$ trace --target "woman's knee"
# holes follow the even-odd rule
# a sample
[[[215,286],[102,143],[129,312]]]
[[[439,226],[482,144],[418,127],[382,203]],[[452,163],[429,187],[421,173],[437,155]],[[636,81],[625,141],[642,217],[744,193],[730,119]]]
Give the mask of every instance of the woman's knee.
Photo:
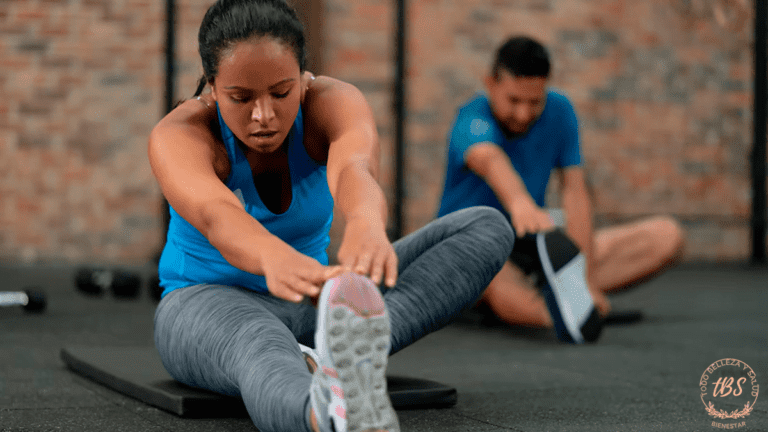
[[[486,206],[478,206],[462,210],[466,211],[473,221],[472,227],[478,231],[480,236],[490,238],[502,245],[502,247],[510,253],[514,242],[515,236],[512,226],[503,213],[494,208]]]

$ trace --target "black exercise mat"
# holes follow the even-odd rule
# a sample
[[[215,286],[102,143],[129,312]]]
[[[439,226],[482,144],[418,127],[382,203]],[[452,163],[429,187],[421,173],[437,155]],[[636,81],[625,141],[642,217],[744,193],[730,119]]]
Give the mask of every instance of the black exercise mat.
[[[608,314],[604,319],[604,325],[622,325],[633,324],[642,321],[644,318],[644,314],[639,310],[628,310],[624,311],[613,311]]]
[[[173,380],[164,368],[155,347],[66,347],[61,350],[61,358],[70,369],[77,373],[116,391],[139,400],[147,404],[183,417],[205,418],[247,416],[247,412],[240,398],[229,397],[208,391],[190,387]],[[387,376],[388,394],[395,409],[448,407],[455,404],[457,400],[456,389],[433,381],[407,377]]]

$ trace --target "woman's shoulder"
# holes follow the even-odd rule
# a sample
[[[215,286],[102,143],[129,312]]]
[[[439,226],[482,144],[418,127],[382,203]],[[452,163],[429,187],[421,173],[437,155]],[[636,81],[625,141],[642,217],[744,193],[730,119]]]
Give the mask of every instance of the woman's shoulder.
[[[169,146],[181,146],[188,152],[194,154],[208,154],[215,171],[220,178],[226,178],[229,171],[229,162],[226,150],[221,139],[221,132],[218,122],[218,116],[215,103],[209,93],[201,96],[182,101],[156,124],[150,135],[150,147],[154,146],[158,149]],[[202,153],[192,150],[196,145]]]
[[[355,97],[362,94],[358,88],[352,84],[333,77],[322,75],[315,75],[310,72],[305,72],[302,78],[304,89],[304,93],[302,99],[302,105],[311,105],[317,102],[329,102],[338,98]]]
[[[211,120],[217,117],[217,113],[216,102],[211,94],[212,93],[205,93],[198,96],[185,100],[178,104],[176,108],[171,113],[175,114],[181,120],[191,121],[197,119],[201,119],[206,121]]]
[[[305,73],[305,77],[311,75],[311,77],[303,78],[302,111],[304,116],[304,120],[324,130],[330,130],[342,124],[346,124],[360,114],[360,109],[368,109],[367,102],[362,92],[354,85],[335,78],[321,75],[317,76]]]
[[[174,131],[201,128],[212,128],[212,125],[217,116],[215,105],[209,94],[191,99],[181,101],[154,126],[153,132]]]
[[[346,108],[352,105],[357,98],[363,98],[362,93],[353,85],[332,77],[320,75],[316,76],[306,71],[302,79],[302,98],[301,109],[303,118],[304,134],[304,140],[308,153],[316,160],[326,160],[329,142],[341,125],[348,124],[352,121],[350,114]]]

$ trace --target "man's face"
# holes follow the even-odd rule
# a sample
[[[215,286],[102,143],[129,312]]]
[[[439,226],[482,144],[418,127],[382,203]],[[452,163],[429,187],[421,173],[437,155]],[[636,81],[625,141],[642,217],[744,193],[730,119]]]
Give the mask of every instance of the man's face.
[[[491,76],[486,77],[485,83],[494,116],[511,135],[520,135],[526,133],[543,111],[546,101],[546,93],[547,77],[517,77],[505,70],[501,70],[497,79]]]

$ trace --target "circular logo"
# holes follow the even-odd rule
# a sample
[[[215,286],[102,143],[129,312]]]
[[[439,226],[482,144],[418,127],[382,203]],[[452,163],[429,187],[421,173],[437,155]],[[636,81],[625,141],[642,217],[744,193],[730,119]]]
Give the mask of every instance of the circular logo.
[[[470,132],[475,136],[481,136],[486,134],[490,128],[490,124],[484,120],[478,119],[473,119],[470,124]]]
[[[700,381],[701,399],[708,414],[718,419],[737,419],[745,417],[751,413],[758,396],[759,390],[755,372],[745,363],[739,360],[729,358],[719,360],[711,364],[704,372]]]

